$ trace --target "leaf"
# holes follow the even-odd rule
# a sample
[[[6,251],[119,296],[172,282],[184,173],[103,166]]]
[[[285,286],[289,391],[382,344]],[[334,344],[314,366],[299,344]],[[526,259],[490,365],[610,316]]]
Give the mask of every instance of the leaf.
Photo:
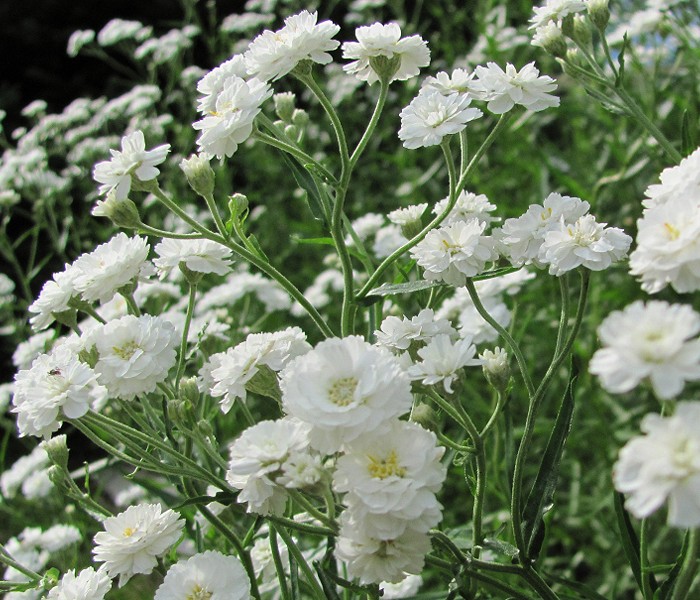
[[[696,147],[696,142],[694,133],[695,129],[691,124],[691,118],[687,109],[686,109],[683,114],[681,126],[681,153],[684,157],[689,155]]]
[[[618,58],[618,66],[619,64],[618,74],[615,80],[615,87],[620,87],[622,84],[625,68],[625,52],[628,46],[628,40],[627,31],[623,36],[623,41],[621,49]]]
[[[539,470],[523,511],[523,528],[527,545],[528,557],[534,559],[538,556],[544,541],[543,519],[545,514],[553,508],[553,498],[558,479],[560,462],[571,427],[574,409],[574,387],[578,372],[574,365],[569,381],[559,412],[542,458]]]
[[[509,543],[493,538],[485,538],[483,541],[483,547],[492,550],[498,554],[506,556],[510,559],[518,557],[519,551],[517,547]]]
[[[340,597],[337,592],[334,581],[335,577],[324,569],[320,562],[314,560],[313,565],[317,573],[327,599],[330,600],[340,600]]]
[[[624,506],[624,495],[615,491],[614,498],[614,504],[618,527],[621,537],[622,546],[638,586],[640,590],[643,589],[643,575],[641,566],[640,551],[640,544],[639,539]],[[654,591],[659,587],[652,573],[648,574],[650,586]]]
[[[319,189],[315,179],[307,170],[303,170],[293,161],[286,154],[282,153],[281,156],[291,171],[299,187],[306,191],[306,200],[311,212],[315,219],[327,223],[331,222],[323,200],[322,193]]]

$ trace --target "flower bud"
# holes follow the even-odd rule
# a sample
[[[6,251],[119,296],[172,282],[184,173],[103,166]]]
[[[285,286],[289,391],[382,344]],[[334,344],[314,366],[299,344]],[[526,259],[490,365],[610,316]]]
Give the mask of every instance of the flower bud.
[[[504,349],[497,347],[492,351],[486,350],[478,357],[483,360],[482,369],[487,380],[490,385],[500,392],[504,392],[509,384],[510,378],[510,368],[508,362],[508,355]]]
[[[292,116],[291,120],[291,124],[292,124],[301,129],[302,129],[308,124],[309,120],[309,116],[307,112],[302,109],[295,109]]]
[[[439,430],[439,423],[434,409],[425,403],[415,405],[411,412],[410,420],[420,425],[426,429],[434,432]]]
[[[51,465],[47,470],[47,474],[49,479],[54,486],[60,490],[66,491],[69,487],[66,482],[67,471],[59,466],[55,465]]]
[[[121,200],[117,199],[115,190],[110,190],[107,194],[105,200],[98,200],[91,213],[94,216],[100,216],[109,218],[117,227],[129,229],[137,229],[142,223],[136,205],[128,198]]]
[[[537,28],[533,40],[533,45],[541,47],[548,53],[560,58],[566,55],[567,49],[567,43],[561,30],[555,22],[549,22],[544,26]]]
[[[604,31],[609,21],[610,13],[608,6],[610,0],[588,0],[587,5],[588,13],[591,21],[598,30]]]
[[[570,39],[574,39],[574,23],[573,14],[569,14],[561,20],[561,29],[563,34]]]
[[[586,18],[581,15],[576,15],[574,18],[574,32],[573,36],[575,41],[582,46],[586,47],[590,45],[592,41],[592,31]]]
[[[285,123],[291,123],[295,109],[295,94],[291,92],[281,92],[283,93],[278,93],[273,96],[275,111],[279,119]]]
[[[51,462],[58,467],[66,470],[68,462],[68,450],[67,446],[66,435],[62,434],[51,438],[42,442],[41,445],[46,452]]]
[[[191,188],[199,195],[205,198],[210,198],[213,194],[215,183],[215,174],[210,164],[210,157],[205,154],[194,154],[188,159],[183,159],[179,165],[186,177]]]
[[[197,385],[197,381],[196,377],[189,377],[187,378],[183,378],[180,383],[179,392],[180,398],[189,402],[195,407],[199,402],[200,393]]]
[[[229,210],[232,218],[239,218],[248,208],[248,200],[246,195],[240,193],[236,193],[229,197]]]

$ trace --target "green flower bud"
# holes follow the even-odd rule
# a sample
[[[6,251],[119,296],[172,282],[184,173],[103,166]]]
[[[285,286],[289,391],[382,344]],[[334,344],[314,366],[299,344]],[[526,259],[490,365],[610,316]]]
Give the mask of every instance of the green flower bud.
[[[229,197],[229,210],[232,218],[239,218],[248,208],[248,200],[246,195],[240,193],[236,193]]]
[[[533,39],[533,45],[539,46],[552,55],[560,58],[566,55],[567,49],[567,42],[561,30],[555,22],[550,22],[546,25],[538,28]]]
[[[434,432],[439,430],[439,423],[434,409],[425,403],[415,405],[411,411],[410,420],[420,425],[426,429]]]
[[[510,381],[510,368],[508,362],[508,355],[504,349],[497,347],[493,351],[485,350],[479,357],[484,361],[482,365],[483,372],[489,384],[499,392],[504,392],[507,388]]]
[[[298,140],[299,136],[299,129],[294,125],[286,125],[284,128],[284,132],[286,136],[293,140]]]
[[[308,124],[309,120],[309,116],[307,112],[302,109],[295,109],[291,118],[291,123],[301,129],[302,129]]]
[[[197,377],[189,377],[181,379],[179,390],[179,395],[182,400],[185,400],[191,403],[191,405],[195,406],[199,403],[200,393],[197,384]]]
[[[581,46],[586,47],[590,45],[592,41],[592,32],[589,24],[586,18],[581,15],[576,15],[574,18],[574,38]]]
[[[43,441],[41,445],[48,455],[51,462],[58,467],[66,470],[68,462],[68,449],[67,447],[66,434],[55,436],[48,440]]]
[[[210,158],[205,154],[194,154],[188,159],[183,159],[179,165],[186,177],[191,188],[199,195],[205,198],[209,198],[213,195],[215,183],[215,174],[210,164]]]
[[[607,26],[610,16],[610,12],[608,6],[610,0],[588,0],[587,5],[588,14],[595,27],[602,32]]]
[[[109,218],[117,227],[128,229],[136,229],[142,225],[138,209],[134,203],[128,198],[121,200],[117,199],[116,194],[114,190],[110,190],[104,200],[98,201],[92,212],[92,216],[101,216]]]
[[[570,14],[562,19],[561,29],[564,35],[570,39],[574,39],[574,23],[573,14]]]
[[[283,93],[278,93],[273,96],[275,111],[279,119],[285,123],[291,123],[294,111],[295,111],[295,102],[296,98],[294,93],[290,92],[281,92]]]
[[[214,430],[208,420],[202,419],[197,424],[197,428],[203,437],[208,438],[213,437]]]

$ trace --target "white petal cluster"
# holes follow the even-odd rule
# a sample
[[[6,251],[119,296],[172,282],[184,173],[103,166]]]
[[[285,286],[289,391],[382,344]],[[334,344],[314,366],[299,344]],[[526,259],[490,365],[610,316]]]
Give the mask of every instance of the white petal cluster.
[[[85,337],[85,345],[87,349],[94,348],[99,356],[94,368],[98,376],[98,381],[107,388],[111,397],[131,399],[137,395],[152,392],[164,380],[176,361],[176,348],[178,340],[175,334],[175,329],[171,322],[160,316],[143,315],[139,317],[128,315],[100,326],[87,333]]]
[[[643,290],[649,293],[657,293],[669,285],[680,294],[700,290],[700,177],[698,173],[700,162],[700,147],[677,166],[664,170],[660,175],[661,183],[650,186],[646,191],[648,198],[644,203],[646,207],[642,216],[637,222],[636,249],[630,254],[630,274],[639,277]]]
[[[158,257],[153,260],[162,280],[174,268],[183,263],[190,271],[201,273],[214,273],[218,275],[226,275],[230,270],[231,260],[230,262],[231,250],[225,246],[211,240],[201,239],[178,239],[166,238],[157,244],[154,249]]]
[[[612,312],[597,329],[602,346],[593,356],[589,366],[590,372],[599,377],[602,387],[611,393],[624,393],[633,389],[643,381],[649,381],[657,397],[661,399],[670,399],[680,394],[686,382],[700,379],[700,315],[688,306],[657,301],[645,303],[638,300],[621,311]]]
[[[475,218],[465,221],[459,221],[430,231],[423,240],[411,249],[411,255],[424,270],[425,279],[445,282],[458,287],[465,285],[467,277],[472,277],[482,272],[487,263],[497,258],[492,237],[483,235],[486,225]]]
[[[155,593],[154,600],[248,600],[250,596],[250,583],[239,559],[234,556],[223,554],[217,551],[205,551],[180,561],[171,567],[166,574],[164,580]]]
[[[332,39],[339,31],[339,26],[328,20],[317,23],[318,13],[304,10],[285,19],[285,26],[276,31],[266,30],[251,42],[245,54],[245,60],[248,73],[264,81],[277,80],[290,72],[301,60],[308,60],[324,65],[332,62],[332,57],[327,53],[339,47],[339,42]]]
[[[486,195],[482,194],[477,194],[463,190],[458,196],[453,207],[441,225],[444,226],[449,225],[457,221],[466,221],[474,217],[488,225],[500,219],[489,214],[498,208],[489,201]],[[449,196],[434,204],[433,213],[437,215],[442,214],[446,209],[449,203]]]
[[[413,99],[410,104],[400,112],[401,124],[398,134],[405,148],[412,149],[440,144],[445,136],[458,133],[466,128],[467,123],[482,116],[483,112],[475,108],[469,108],[472,99],[467,95],[454,94],[450,95],[444,95],[433,89],[426,88]]]
[[[475,76],[475,71],[470,72],[465,69],[457,68],[450,74],[444,71],[439,72],[434,76],[427,77],[424,82],[422,88],[434,89],[444,95],[459,94],[469,94],[472,90],[472,83]]]
[[[204,89],[211,87],[213,91],[199,100],[200,108],[203,118],[193,123],[193,129],[203,132],[197,139],[199,151],[218,158],[231,157],[236,151],[239,145],[249,138],[253,129],[253,121],[260,111],[262,103],[272,95],[272,90],[268,84],[255,78],[246,80],[236,75],[229,75],[219,84],[213,79],[206,85],[200,86]]]
[[[207,383],[211,383],[211,396],[221,398],[221,410],[225,413],[229,412],[236,398],[245,400],[247,396],[246,386],[262,367],[266,367],[275,372],[281,371],[291,360],[308,352],[311,348],[303,331],[297,327],[291,327],[279,332],[251,334],[241,343],[223,353],[213,355],[204,370],[209,375],[205,378]]]
[[[501,227],[494,231],[494,236],[498,241],[499,251],[515,266],[534,264],[539,267],[543,266],[538,259],[543,241],[547,232],[559,226],[562,222],[566,225],[573,224],[581,217],[587,213],[590,207],[589,203],[578,198],[566,196],[556,193],[550,193],[541,205],[535,204],[530,205],[527,211],[520,217],[507,219]]]
[[[582,0],[546,0],[545,4],[539,7],[534,7],[534,14],[530,21],[531,24],[529,29],[537,29],[547,25],[548,23],[553,22],[560,25],[562,19],[570,15],[586,10],[586,2]]]
[[[679,402],[673,415],[666,418],[651,413],[642,420],[641,429],[645,435],[633,438],[620,451],[618,460],[614,466],[613,477],[615,488],[628,496],[624,506],[637,518],[647,518],[668,501],[668,524],[675,527],[687,528],[700,526],[700,430],[697,425],[700,420],[700,402]]]
[[[77,356],[65,346],[59,346],[49,354],[40,355],[28,370],[21,370],[16,374],[12,412],[17,413],[17,423],[20,436],[30,435],[41,436],[48,440],[52,433],[60,428],[63,418],[78,418],[84,415],[93,404],[101,403],[108,393],[104,386],[98,384],[97,375],[89,366],[79,361]]]
[[[370,84],[379,81],[379,77],[372,67],[371,59],[377,57],[384,57],[388,59],[399,59],[399,64],[390,81],[402,81],[418,75],[420,68],[428,66],[430,62],[430,52],[426,42],[418,34],[402,38],[400,26],[396,23],[382,24],[378,22],[368,26],[361,26],[356,29],[356,36],[357,42],[343,42],[343,57],[352,61],[343,67],[345,71]]]
[[[0,476],[0,490],[4,499],[11,499],[21,490],[23,496],[30,498],[36,491],[36,489],[32,489],[36,484],[34,477],[37,473],[44,473],[48,482],[47,467],[50,465],[48,456],[43,448],[39,445],[34,448],[30,453],[17,459],[10,467],[5,469]],[[49,480],[49,485],[48,490],[52,490],[53,486]]]
[[[54,322],[54,313],[60,313],[69,310],[69,301],[78,294],[74,287],[74,281],[77,271],[70,265],[66,265],[65,270],[55,274],[45,282],[37,299],[29,306],[28,311],[33,315],[29,320],[33,330],[38,331],[45,329]]]
[[[72,283],[74,290],[80,293],[82,299],[88,302],[100,301],[102,303],[108,302],[123,287],[150,273],[152,266],[147,260],[150,247],[146,239],[139,236],[130,237],[121,231],[105,243],[100,245],[94,251],[82,255],[75,260],[70,270],[73,276]]]
[[[186,522],[170,509],[163,511],[159,504],[142,504],[129,507],[124,511],[103,521],[105,531],[95,534],[93,552],[95,561],[104,563],[104,567],[111,578],[119,576],[119,587],[123,586],[134,574],[149,574],[157,564],[157,557],[162,556],[179,538]]]
[[[386,347],[394,351],[405,351],[417,342],[427,342],[437,335],[444,334],[452,338],[456,337],[456,332],[447,319],[440,319],[435,317],[435,312],[431,309],[421,309],[417,315],[411,318],[391,316],[386,317],[382,322],[379,330],[375,332],[378,345]]]
[[[56,587],[52,588],[47,596],[48,600],[103,600],[105,596],[111,589],[112,585],[112,581],[104,569],[100,569],[96,571],[91,566],[80,571],[77,575],[74,569],[67,571],[63,576]]]
[[[486,101],[488,110],[495,114],[502,114],[511,110],[516,104],[536,112],[547,108],[559,106],[559,98],[550,94],[557,88],[554,78],[547,76],[539,76],[539,70],[531,63],[527,64],[519,71],[509,62],[504,70],[494,62],[489,62],[486,67],[480,65],[475,68],[476,79],[472,84],[470,91],[473,97]]]
[[[227,481],[235,488],[241,490],[238,496],[238,502],[247,503],[249,512],[265,515],[270,514],[282,515],[288,498],[283,485],[278,479],[290,461],[298,460],[301,455],[310,455],[308,437],[309,425],[292,418],[284,418],[276,421],[263,421],[245,430],[237,440],[231,445],[229,465],[226,474]],[[316,482],[321,473],[320,468],[316,473],[316,479],[312,478],[311,484]]]
[[[138,130],[123,137],[121,141],[121,151],[110,150],[112,157],[109,161],[104,161],[96,164],[93,171],[93,178],[100,183],[99,193],[105,195],[113,189],[118,200],[122,200],[127,197],[131,188],[132,176],[141,181],[149,181],[155,179],[160,171],[155,167],[164,161],[170,149],[170,145],[166,143],[146,152],[143,131]]]
[[[482,365],[481,359],[476,358],[476,347],[469,338],[463,338],[453,342],[449,335],[440,334],[436,336],[424,347],[418,350],[417,353],[421,360],[407,370],[412,379],[421,380],[424,385],[434,385],[442,382],[446,394],[453,394],[452,383],[459,379],[461,371],[464,367]]]
[[[325,453],[335,452],[365,432],[376,432],[385,427],[388,421],[406,413],[412,404],[412,397],[409,380],[391,353],[385,349],[372,346],[358,335],[344,338],[330,338],[319,343],[313,350],[290,362],[281,374],[282,401],[285,412],[311,425],[310,437],[312,446]]]
[[[420,224],[422,215],[427,208],[428,204],[426,203],[422,203],[417,205],[412,205],[396,209],[388,213],[387,217],[391,223],[401,226],[409,225],[415,223]]]
[[[608,268],[611,264],[620,260],[626,256],[633,239],[618,228],[609,227],[604,223],[597,223],[593,215],[588,214],[581,217],[572,224],[566,224],[562,218],[558,226],[545,233],[543,242],[540,248],[538,259],[540,263],[549,265],[549,273],[558,276],[581,266],[594,271],[600,271]]]

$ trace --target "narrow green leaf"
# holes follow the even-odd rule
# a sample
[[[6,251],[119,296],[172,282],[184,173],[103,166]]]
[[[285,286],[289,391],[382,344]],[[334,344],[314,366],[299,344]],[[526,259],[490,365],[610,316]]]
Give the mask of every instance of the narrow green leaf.
[[[640,544],[639,539],[624,506],[624,495],[615,491],[614,498],[614,504],[618,527],[620,533],[623,549],[629,563],[640,591],[643,587],[643,575],[641,567],[640,550]],[[652,574],[649,574],[650,584],[654,591],[658,588],[656,581]]]
[[[306,193],[306,200],[311,212],[315,219],[328,223],[330,220],[320,191],[314,178],[308,171],[300,168],[295,161],[291,159],[285,154],[281,153],[283,159],[291,171],[297,183]]]
[[[623,37],[623,41],[621,49],[618,58],[618,66],[619,64],[618,74],[615,80],[615,86],[620,87],[623,82],[625,67],[625,52],[628,46],[628,37],[626,31]]]
[[[301,600],[298,571],[298,564],[291,552],[288,557],[290,570],[290,592],[292,600]]]
[[[535,559],[539,554],[544,540],[543,521],[544,516],[553,506],[553,498],[558,479],[560,462],[571,427],[574,409],[574,387],[577,376],[577,370],[574,366],[552,431],[542,458],[539,470],[523,511],[523,526],[529,557]]]
[[[685,559],[688,548],[689,535],[689,531],[687,531],[683,541],[683,544],[679,555],[667,578],[664,581],[654,595],[655,600],[658,596],[658,600],[668,600],[672,595],[673,589]]]
[[[314,561],[313,565],[317,573],[327,600],[341,600],[338,594],[332,577],[323,567],[320,562]]]

